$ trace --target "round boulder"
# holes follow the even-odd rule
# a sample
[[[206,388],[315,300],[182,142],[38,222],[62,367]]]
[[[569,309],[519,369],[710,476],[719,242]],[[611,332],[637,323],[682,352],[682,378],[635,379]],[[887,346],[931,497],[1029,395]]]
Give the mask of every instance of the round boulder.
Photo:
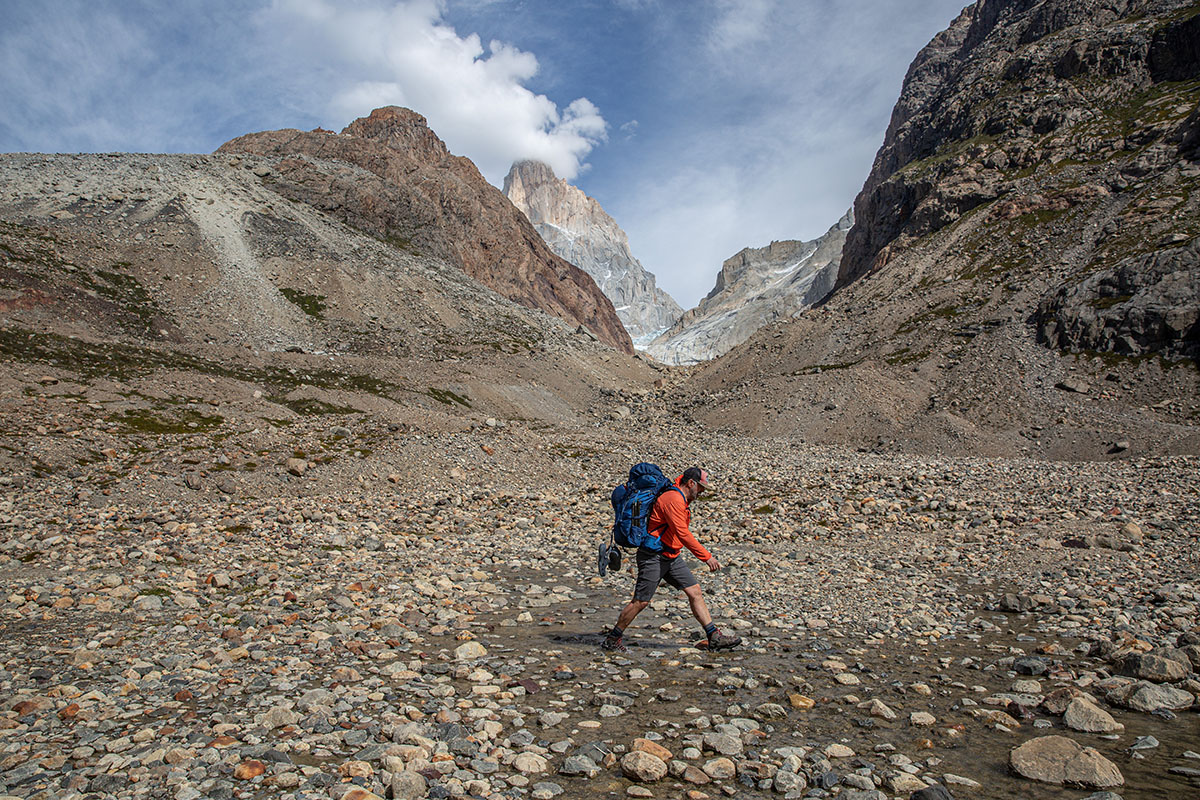
[[[662,759],[643,751],[633,751],[625,755],[620,763],[623,774],[636,781],[643,782],[654,782],[660,780],[667,775],[668,769],[667,765]]]

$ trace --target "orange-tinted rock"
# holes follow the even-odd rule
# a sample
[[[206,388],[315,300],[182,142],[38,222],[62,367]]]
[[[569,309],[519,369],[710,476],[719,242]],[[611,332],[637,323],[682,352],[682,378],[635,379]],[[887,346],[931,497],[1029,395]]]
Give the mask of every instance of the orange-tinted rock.
[[[642,738],[634,739],[632,750],[636,751],[645,752],[655,756],[665,762],[669,762],[673,757],[671,751],[659,744],[650,740]]]
[[[289,199],[313,206],[402,249],[436,257],[460,267],[469,276],[517,303],[544,311],[576,325],[583,325],[602,341],[626,353],[633,353],[632,343],[609,300],[586,273],[551,252],[527,218],[499,190],[487,182],[469,159],[452,155],[419,114],[405,108],[385,107],[351,123],[339,134],[285,130],[248,134],[221,145],[218,152],[254,154],[280,158],[271,175],[271,188]]]
[[[236,779],[243,780],[249,780],[259,776],[265,774],[266,768],[262,762],[255,760],[247,760],[238,765],[234,770],[233,775]]]

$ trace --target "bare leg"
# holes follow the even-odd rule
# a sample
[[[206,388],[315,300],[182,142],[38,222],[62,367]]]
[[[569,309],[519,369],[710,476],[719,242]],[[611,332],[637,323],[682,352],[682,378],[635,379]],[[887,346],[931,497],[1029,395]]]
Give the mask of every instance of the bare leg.
[[[702,627],[706,627],[712,623],[712,617],[708,610],[699,584],[695,584],[683,590],[688,599],[693,614]]]
[[[617,627],[622,631],[626,630],[632,622],[649,604],[648,602],[638,601],[631,601],[622,611],[619,616],[617,623]]]

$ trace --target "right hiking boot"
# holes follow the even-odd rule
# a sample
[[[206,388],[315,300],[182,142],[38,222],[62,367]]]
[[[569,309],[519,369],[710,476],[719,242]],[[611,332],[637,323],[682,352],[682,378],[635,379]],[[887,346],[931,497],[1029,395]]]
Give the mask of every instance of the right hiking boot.
[[[607,636],[601,646],[604,651],[627,653],[628,649],[623,641],[623,637],[617,637]]]
[[[742,638],[726,634],[718,630],[715,634],[708,639],[708,649],[713,650],[730,649],[739,646],[742,642]]]

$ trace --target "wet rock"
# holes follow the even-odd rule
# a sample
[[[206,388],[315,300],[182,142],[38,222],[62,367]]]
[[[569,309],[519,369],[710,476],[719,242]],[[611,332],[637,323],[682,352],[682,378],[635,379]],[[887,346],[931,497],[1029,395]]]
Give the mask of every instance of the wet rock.
[[[575,755],[565,759],[559,769],[560,774],[571,776],[583,776],[588,778],[592,778],[599,774],[600,769],[595,762],[585,756]]]
[[[1030,740],[1010,752],[1010,766],[1018,774],[1024,777],[1046,783],[1075,786],[1085,788],[1103,788],[1123,785],[1124,779],[1117,767],[1093,748],[1085,748],[1073,740],[1062,736],[1048,736]]]
[[[456,648],[454,652],[456,661],[468,661],[480,659],[486,657],[488,651],[483,645],[476,641],[468,641]]]
[[[1151,713],[1162,710],[1179,710],[1190,708],[1196,699],[1190,692],[1169,686],[1162,686],[1144,681],[1138,681],[1113,690],[1107,696],[1108,701],[1115,705],[1137,711]]]
[[[1168,658],[1152,653],[1130,653],[1121,660],[1119,667],[1119,673],[1127,676],[1159,683],[1176,682],[1184,679],[1190,670],[1190,666]]]
[[[641,782],[655,782],[666,776],[668,771],[667,764],[661,759],[648,753],[640,751],[634,751],[626,754],[621,760],[620,764],[623,774],[632,779]]]
[[[914,792],[910,795],[909,800],[955,800],[946,788],[940,785],[934,784]]]
[[[1063,722],[1067,727],[1077,731],[1092,733],[1115,733],[1124,731],[1125,726],[1114,719],[1110,714],[1083,697],[1077,697],[1070,702],[1063,716]]]
[[[634,751],[646,752],[656,757],[665,762],[671,761],[673,757],[671,751],[659,744],[644,738],[639,738],[634,740],[631,749]]]
[[[1064,714],[1071,701],[1083,694],[1081,690],[1073,686],[1059,688],[1052,692],[1043,699],[1040,705],[1047,713],[1057,716]]]

